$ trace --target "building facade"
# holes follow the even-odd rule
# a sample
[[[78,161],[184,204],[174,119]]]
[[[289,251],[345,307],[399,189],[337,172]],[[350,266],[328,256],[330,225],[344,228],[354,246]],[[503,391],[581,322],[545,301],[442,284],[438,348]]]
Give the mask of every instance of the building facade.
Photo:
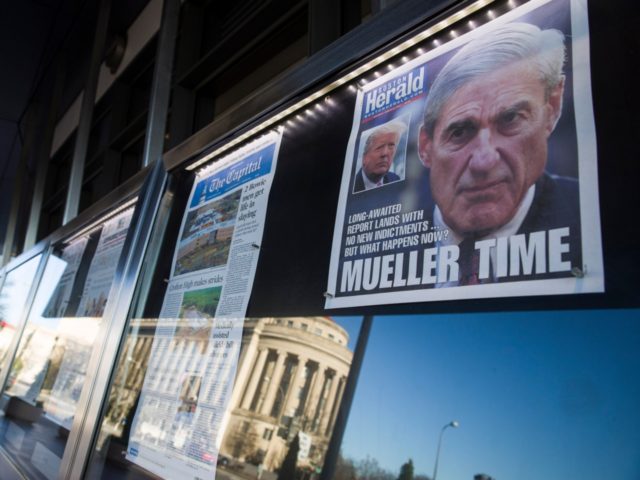
[[[42,52],[41,75],[17,122],[12,162],[2,166],[4,188],[0,234],[4,239],[0,285],[0,473],[7,478],[64,479],[174,478],[367,480],[458,478],[638,478],[640,397],[631,379],[640,368],[637,224],[630,213],[639,202],[637,153],[639,48],[632,6],[587,0],[242,0],[58,1],[32,1],[25,2],[51,17],[50,52]],[[522,125],[543,111],[547,132],[516,152],[519,160],[538,150],[559,167],[529,189],[516,213],[540,212],[549,225],[525,232],[506,229],[500,239],[472,236],[483,259],[485,283],[455,284],[461,243],[435,204],[429,155],[436,151],[424,117],[426,100],[445,65],[474,38],[508,23],[527,23],[564,43],[560,81],[565,97],[544,92],[491,114],[454,119],[439,139],[453,143],[473,138],[484,148],[497,137],[505,141],[489,160],[504,160]],[[272,173],[264,183],[239,188],[219,201],[196,187],[211,172],[273,137]],[[355,190],[353,178],[362,168],[372,127],[395,119],[406,125],[394,143],[396,178],[364,193]],[[489,202],[492,181],[462,195]],[[511,156],[503,183],[529,167]],[[580,246],[579,254],[567,260],[569,230]],[[514,91],[484,87],[484,100]],[[460,166],[471,158],[452,147]],[[233,275],[224,276],[229,257],[235,261]],[[555,188],[546,204],[535,195]],[[437,264],[440,247],[449,257]],[[561,129],[560,142],[549,133]]]
[[[271,472],[280,467],[293,437],[299,434],[309,436],[310,445],[300,464],[317,467],[322,464],[333,428],[351,364],[352,353],[348,348],[349,337],[345,330],[328,317],[250,319],[246,324],[234,390],[229,406],[230,418],[221,453],[232,458],[264,465]]]

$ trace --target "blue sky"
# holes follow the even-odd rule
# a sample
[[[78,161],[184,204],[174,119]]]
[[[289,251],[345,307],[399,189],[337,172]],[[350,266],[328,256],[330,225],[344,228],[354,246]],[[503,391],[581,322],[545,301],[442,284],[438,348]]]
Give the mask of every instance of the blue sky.
[[[412,457],[417,472],[432,475],[439,430],[451,420],[459,420],[460,428],[445,431],[438,475],[438,479],[471,480],[476,473],[488,473],[497,479],[636,480],[640,478],[640,310],[584,311],[375,317],[342,448],[344,454],[357,460],[371,455],[385,468],[397,474],[402,463]],[[355,337],[359,320],[335,318]]]

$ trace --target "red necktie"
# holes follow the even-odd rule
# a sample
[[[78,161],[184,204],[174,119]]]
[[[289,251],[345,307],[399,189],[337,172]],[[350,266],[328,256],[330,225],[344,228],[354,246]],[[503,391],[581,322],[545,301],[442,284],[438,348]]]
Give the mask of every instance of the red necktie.
[[[460,250],[459,259],[459,285],[476,285],[480,283],[478,273],[479,275],[479,251],[475,249],[475,237],[464,239],[459,245]]]

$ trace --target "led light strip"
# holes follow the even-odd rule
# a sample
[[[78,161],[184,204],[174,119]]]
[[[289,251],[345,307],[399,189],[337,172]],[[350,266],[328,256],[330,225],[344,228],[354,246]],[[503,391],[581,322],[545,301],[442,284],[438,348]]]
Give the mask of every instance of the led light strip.
[[[270,127],[296,111],[301,109],[361,75],[430,37],[483,8],[498,0],[479,0],[462,9],[382,54],[301,100],[275,115],[270,117],[246,132],[234,138],[186,168],[190,171],[195,169],[204,163],[228,150],[249,138]],[[509,5],[513,7],[513,0],[509,0]]]
[[[123,204],[111,212],[105,217],[99,219],[93,222],[81,230],[71,237],[64,240],[63,245],[66,246],[72,243],[77,239],[83,236],[86,236],[91,234],[98,229],[105,223],[132,206],[137,202],[138,198],[137,196]]]

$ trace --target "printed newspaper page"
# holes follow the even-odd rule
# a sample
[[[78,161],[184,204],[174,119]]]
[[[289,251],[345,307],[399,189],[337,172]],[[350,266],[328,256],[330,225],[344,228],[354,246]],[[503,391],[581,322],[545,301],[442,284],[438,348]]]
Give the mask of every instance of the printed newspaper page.
[[[131,208],[104,223],[98,244],[88,272],[82,296],[76,315],[78,317],[102,317],[117,265],[124,244],[134,208]]]
[[[69,302],[77,272],[88,242],[88,237],[84,236],[77,239],[65,247],[63,250],[61,258],[66,264],[65,270],[43,314],[42,316],[58,318],[64,316]]]
[[[124,243],[134,208],[130,208],[107,221],[102,226],[97,246],[90,264],[77,315],[72,312],[66,312],[67,317],[47,319],[56,324],[56,343],[52,350],[51,361],[56,368],[57,375],[49,394],[45,399],[44,405],[47,418],[67,429],[71,428],[77,405],[86,376],[86,369],[100,324],[117,265]],[[63,252],[63,261],[69,247],[75,247],[70,256],[74,259],[75,265],[74,277],[79,265],[82,254],[85,250],[87,240],[85,237],[81,252],[74,252],[81,247],[72,244]],[[58,287],[64,282],[72,263],[70,262]],[[66,302],[70,301],[66,293]],[[47,309],[53,304],[51,300]],[[54,293],[53,300],[58,297]]]
[[[218,161],[197,176],[184,215],[173,260],[172,272],[152,345],[149,363],[133,425],[127,453],[127,459],[165,478],[213,478],[226,418],[225,411],[234,381],[246,309],[252,287],[264,225],[268,197],[276,164],[281,137],[281,133],[274,132]]]
[[[588,23],[586,0],[533,0],[484,25],[427,52],[391,70],[359,89],[346,157],[333,240],[326,308],[473,298],[599,292],[604,288],[597,182],[597,163],[590,83]]]

